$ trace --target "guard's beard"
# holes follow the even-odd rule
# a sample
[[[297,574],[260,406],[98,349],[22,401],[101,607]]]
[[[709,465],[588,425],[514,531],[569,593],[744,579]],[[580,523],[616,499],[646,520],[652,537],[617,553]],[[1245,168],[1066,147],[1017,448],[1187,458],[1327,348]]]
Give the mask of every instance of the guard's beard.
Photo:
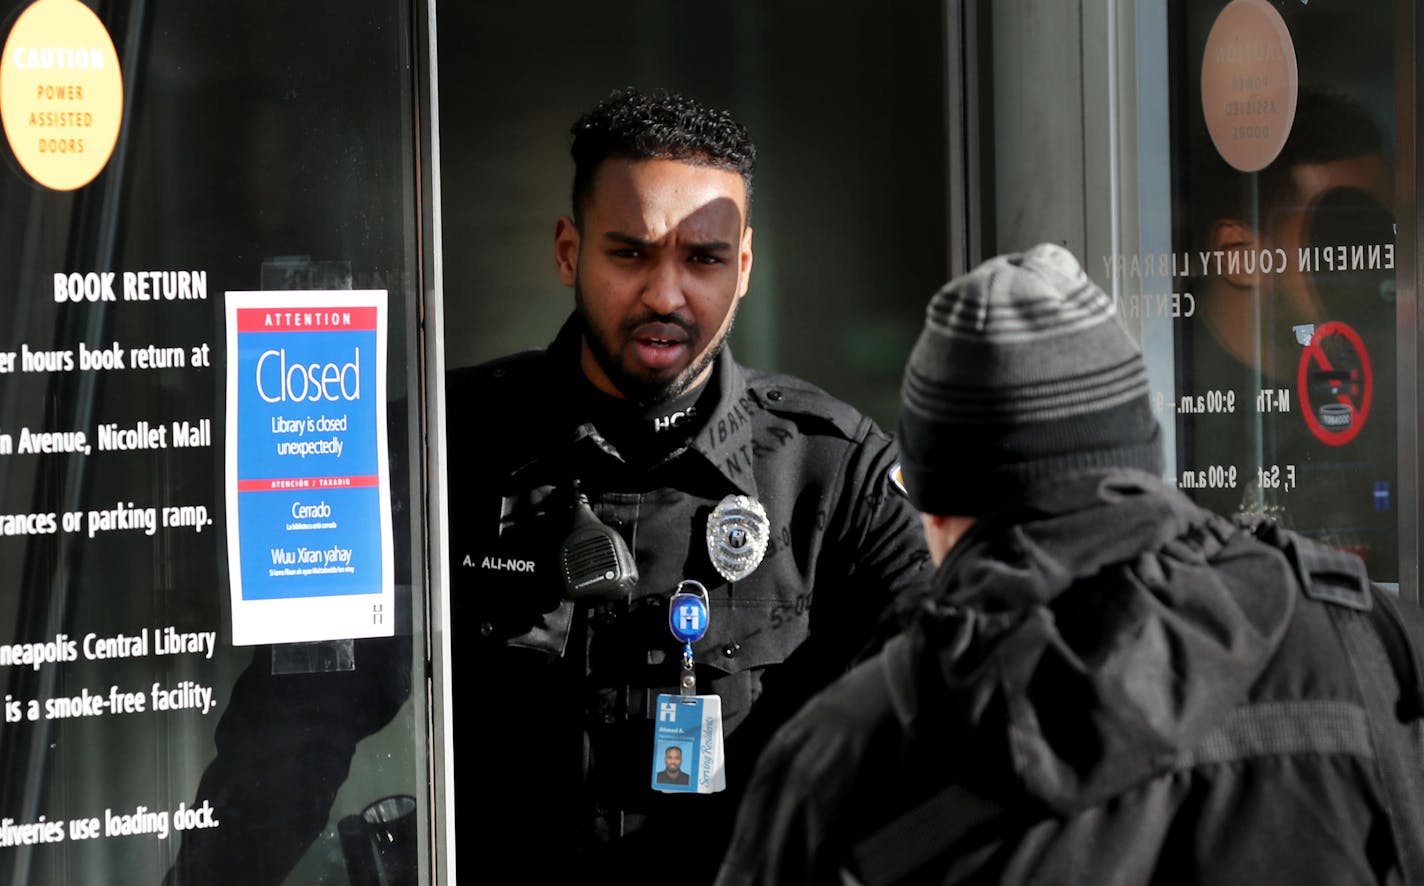
[[[733,303],[726,331],[670,381],[656,382],[639,378],[626,372],[607,342],[598,336],[587,320],[584,297],[580,287],[576,281],[574,288],[577,311],[583,328],[583,337],[593,358],[605,375],[625,398],[638,406],[647,407],[655,406],[677,398],[689,391],[704,371],[714,363],[734,325],[738,303]],[[640,316],[625,324],[625,328],[631,329],[648,322],[672,323],[689,330],[688,324],[676,315],[661,315],[649,313]]]

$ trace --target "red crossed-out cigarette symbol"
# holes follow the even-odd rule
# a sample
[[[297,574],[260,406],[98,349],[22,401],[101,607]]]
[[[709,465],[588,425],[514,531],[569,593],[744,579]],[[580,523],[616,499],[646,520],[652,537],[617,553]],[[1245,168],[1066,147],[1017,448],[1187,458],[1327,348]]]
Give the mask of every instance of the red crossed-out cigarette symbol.
[[[1330,321],[1317,327],[1301,357],[1298,370],[1298,387],[1304,420],[1314,436],[1326,445],[1339,446],[1350,442],[1362,429],[1369,414],[1373,392],[1373,375],[1368,353],[1361,338],[1353,328],[1339,321]],[[1322,347],[1323,340],[1332,335],[1340,335],[1358,355],[1360,366],[1356,369],[1335,369]],[[1315,404],[1311,402],[1310,382],[1312,377],[1327,383],[1335,402]],[[1337,416],[1341,421],[1330,421]]]

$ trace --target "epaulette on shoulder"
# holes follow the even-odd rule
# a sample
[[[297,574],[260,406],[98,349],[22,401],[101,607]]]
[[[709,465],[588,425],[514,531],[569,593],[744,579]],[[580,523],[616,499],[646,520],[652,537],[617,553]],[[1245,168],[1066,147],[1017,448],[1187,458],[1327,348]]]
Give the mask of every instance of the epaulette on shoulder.
[[[1401,693],[1393,711],[1405,719],[1424,718],[1424,662],[1420,661],[1419,649],[1392,593],[1371,582],[1364,561],[1354,554],[1339,550],[1263,519],[1243,520],[1239,518],[1234,522],[1253,532],[1258,539],[1282,551],[1295,571],[1302,591],[1307,598],[1326,605],[1353,659],[1367,659],[1360,647],[1352,644],[1349,618],[1363,619],[1358,624],[1367,624],[1378,640],[1388,667],[1394,675]],[[1385,678],[1384,673],[1365,674],[1372,682]],[[1424,873],[1424,856],[1421,856],[1421,873]],[[1411,755],[1417,754],[1411,744]]]
[[[1292,532],[1286,534],[1289,538],[1285,550],[1300,579],[1304,593],[1312,599],[1344,606],[1362,611],[1369,611],[1372,605],[1370,582],[1364,563],[1359,557],[1330,547]]]
[[[859,440],[866,435],[868,425],[863,414],[848,403],[838,399],[817,386],[794,376],[757,370],[746,370],[748,388],[768,412],[795,419],[811,419],[827,423],[848,440]]]
[[[1234,522],[1263,542],[1280,550],[1288,560],[1306,596],[1317,601],[1335,604],[1362,611],[1369,611],[1371,607],[1370,582],[1363,561],[1358,557],[1303,536],[1259,515],[1238,515]]]

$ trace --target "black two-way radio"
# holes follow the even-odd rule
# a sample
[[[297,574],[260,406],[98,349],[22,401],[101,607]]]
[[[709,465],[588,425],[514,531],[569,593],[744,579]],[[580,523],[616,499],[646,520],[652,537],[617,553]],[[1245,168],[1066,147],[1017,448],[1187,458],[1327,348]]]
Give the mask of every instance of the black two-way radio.
[[[638,574],[635,561],[624,540],[619,533],[599,520],[592,510],[587,495],[576,490],[571,531],[564,541],[560,553],[560,566],[568,598],[575,600],[627,600],[637,582]]]

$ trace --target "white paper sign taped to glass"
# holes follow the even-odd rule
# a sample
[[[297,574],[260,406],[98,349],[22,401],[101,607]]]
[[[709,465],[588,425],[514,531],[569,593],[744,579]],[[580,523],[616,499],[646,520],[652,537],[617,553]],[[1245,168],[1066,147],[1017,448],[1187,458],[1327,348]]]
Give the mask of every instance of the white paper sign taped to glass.
[[[386,406],[387,297],[385,291],[227,292],[226,500],[234,644],[244,645],[393,635],[393,574]]]

